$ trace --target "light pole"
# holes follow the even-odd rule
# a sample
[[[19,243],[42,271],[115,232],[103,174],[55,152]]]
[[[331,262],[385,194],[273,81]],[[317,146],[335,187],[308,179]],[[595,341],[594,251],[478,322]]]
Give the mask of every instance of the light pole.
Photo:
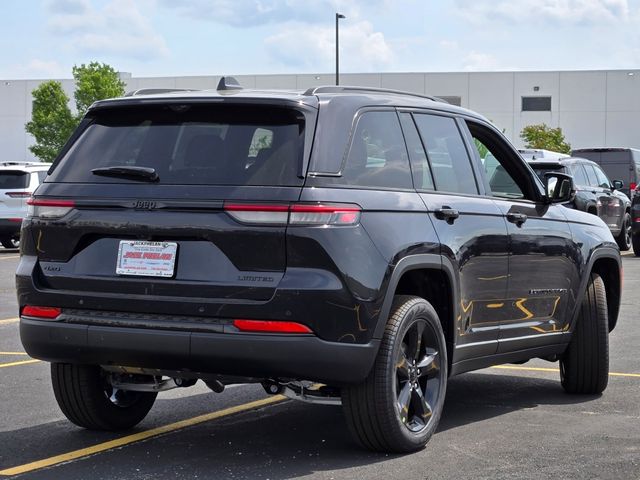
[[[345,19],[346,17],[339,13],[335,13],[335,38],[336,36],[335,43],[336,53],[335,57],[336,61],[336,77],[335,81],[336,85],[339,85],[339,19]]]

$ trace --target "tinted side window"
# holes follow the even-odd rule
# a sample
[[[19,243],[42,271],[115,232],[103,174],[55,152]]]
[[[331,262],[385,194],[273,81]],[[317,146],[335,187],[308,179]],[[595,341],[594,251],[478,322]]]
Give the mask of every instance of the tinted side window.
[[[407,113],[400,114],[401,122],[409,154],[414,181],[414,185],[418,189],[434,190],[434,184],[431,170],[424,147],[420,138],[411,114]]]
[[[569,167],[569,171],[568,173],[572,175],[574,179],[575,184],[584,186],[589,184],[588,180],[583,168],[581,164],[576,164]]]
[[[595,170],[596,174],[597,181],[599,186],[603,188],[609,188],[610,184],[609,180],[602,170],[598,167],[593,166],[594,170]]]
[[[394,111],[373,111],[362,114],[359,119],[352,139],[347,161],[342,176],[341,183],[357,186],[408,189],[413,187],[407,151],[397,115]]]
[[[593,166],[589,165],[584,165],[584,168],[587,175],[588,181],[588,185],[593,186],[598,186],[598,182],[597,177],[593,168]]]
[[[468,154],[459,130],[453,118],[426,114],[415,114],[414,117],[429,159],[435,183],[436,190],[460,193],[477,194],[478,190]]]

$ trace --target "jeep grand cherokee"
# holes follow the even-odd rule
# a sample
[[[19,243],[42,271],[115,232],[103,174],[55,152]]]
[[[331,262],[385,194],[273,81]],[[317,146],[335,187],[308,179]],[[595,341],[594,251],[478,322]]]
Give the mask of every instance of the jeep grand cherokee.
[[[619,250],[607,226],[598,217],[560,206],[572,199],[572,177],[551,171],[542,182],[496,128],[480,115],[428,97],[400,92],[352,87],[319,87],[304,92],[244,91],[223,78],[217,91],[163,93],[101,101],[94,104],[33,197],[23,228],[17,284],[22,342],[30,356],[50,362],[53,387],[59,406],[72,422],[90,429],[128,429],[143,420],[161,389],[190,386],[200,378],[216,392],[232,383],[261,382],[268,392],[321,403],[341,403],[354,438],[371,450],[404,452],[422,448],[435,430],[443,409],[448,376],[497,364],[540,358],[560,362],[562,387],[569,393],[601,393],[608,378],[608,334],[615,326],[619,308],[621,274]],[[479,144],[498,160],[505,173],[494,185],[486,177],[478,151]]]

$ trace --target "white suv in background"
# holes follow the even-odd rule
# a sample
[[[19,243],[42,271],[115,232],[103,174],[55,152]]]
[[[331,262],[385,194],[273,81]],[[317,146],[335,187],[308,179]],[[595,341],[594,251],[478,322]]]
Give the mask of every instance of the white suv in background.
[[[27,212],[27,201],[46,176],[51,164],[45,163],[9,162],[0,162],[0,244],[6,248],[17,248],[19,244],[19,239],[21,223]]]

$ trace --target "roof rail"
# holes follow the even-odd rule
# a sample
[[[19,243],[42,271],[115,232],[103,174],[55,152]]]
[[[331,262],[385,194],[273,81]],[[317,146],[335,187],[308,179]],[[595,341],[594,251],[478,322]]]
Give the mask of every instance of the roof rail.
[[[235,78],[230,76],[221,76],[220,80],[216,89],[217,91],[224,90],[242,90],[243,88]]]
[[[415,93],[398,90],[372,87],[354,86],[321,86],[310,88],[304,92],[304,95],[315,95],[321,93],[337,93],[360,92],[385,93],[409,96],[422,98],[442,103],[449,103],[444,100],[436,97]]]
[[[180,92],[185,92],[196,91],[192,89],[168,88],[142,88],[144,89],[139,89],[131,91],[125,93],[124,97],[129,97],[141,95],[161,94],[165,93]]]
[[[51,165],[48,163],[44,162],[22,161],[3,161],[5,162],[0,162],[0,166],[32,166]]]

